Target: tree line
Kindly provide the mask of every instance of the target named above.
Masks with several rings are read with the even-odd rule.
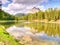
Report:
[[[31,14],[27,14],[24,16],[20,17],[21,20],[40,20],[47,19],[48,21],[52,20],[56,21],[60,19],[60,9],[55,8],[53,9],[54,8],[50,8],[44,11],[44,12],[40,10],[39,12],[33,14],[29,13]]]
[[[33,14],[32,13],[26,14],[23,15],[25,16],[17,16],[19,17],[15,16],[14,16],[8,13],[3,11],[4,10],[0,10],[0,20],[41,20],[45,19],[49,21],[52,20],[56,21],[60,19],[60,9],[56,8],[52,9],[54,8],[50,8],[44,11],[44,12],[40,10],[40,11]]]

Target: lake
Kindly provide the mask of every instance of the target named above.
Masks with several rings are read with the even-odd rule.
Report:
[[[23,21],[21,22],[0,22],[0,25],[3,25],[8,33],[12,36],[14,36],[19,42],[20,43],[26,45],[59,45],[60,43],[60,24],[55,23],[51,23],[37,22],[29,22]]]

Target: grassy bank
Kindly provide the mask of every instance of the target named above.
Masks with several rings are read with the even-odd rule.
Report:
[[[16,40],[15,38],[9,35],[10,34],[6,32],[3,26],[0,25],[0,45],[20,45]]]

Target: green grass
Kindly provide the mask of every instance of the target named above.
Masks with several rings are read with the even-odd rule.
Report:
[[[15,38],[9,35],[9,33],[7,33],[3,26],[0,25],[0,42],[3,42],[4,44],[5,45],[20,45],[16,40]]]

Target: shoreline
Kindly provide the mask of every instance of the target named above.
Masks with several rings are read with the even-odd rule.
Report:
[[[0,20],[0,22],[23,22],[28,23],[39,22],[50,23],[56,23],[60,24],[60,20],[55,21],[53,20],[50,21],[46,20],[31,20],[33,21],[25,20],[17,20],[19,21],[15,20]]]

